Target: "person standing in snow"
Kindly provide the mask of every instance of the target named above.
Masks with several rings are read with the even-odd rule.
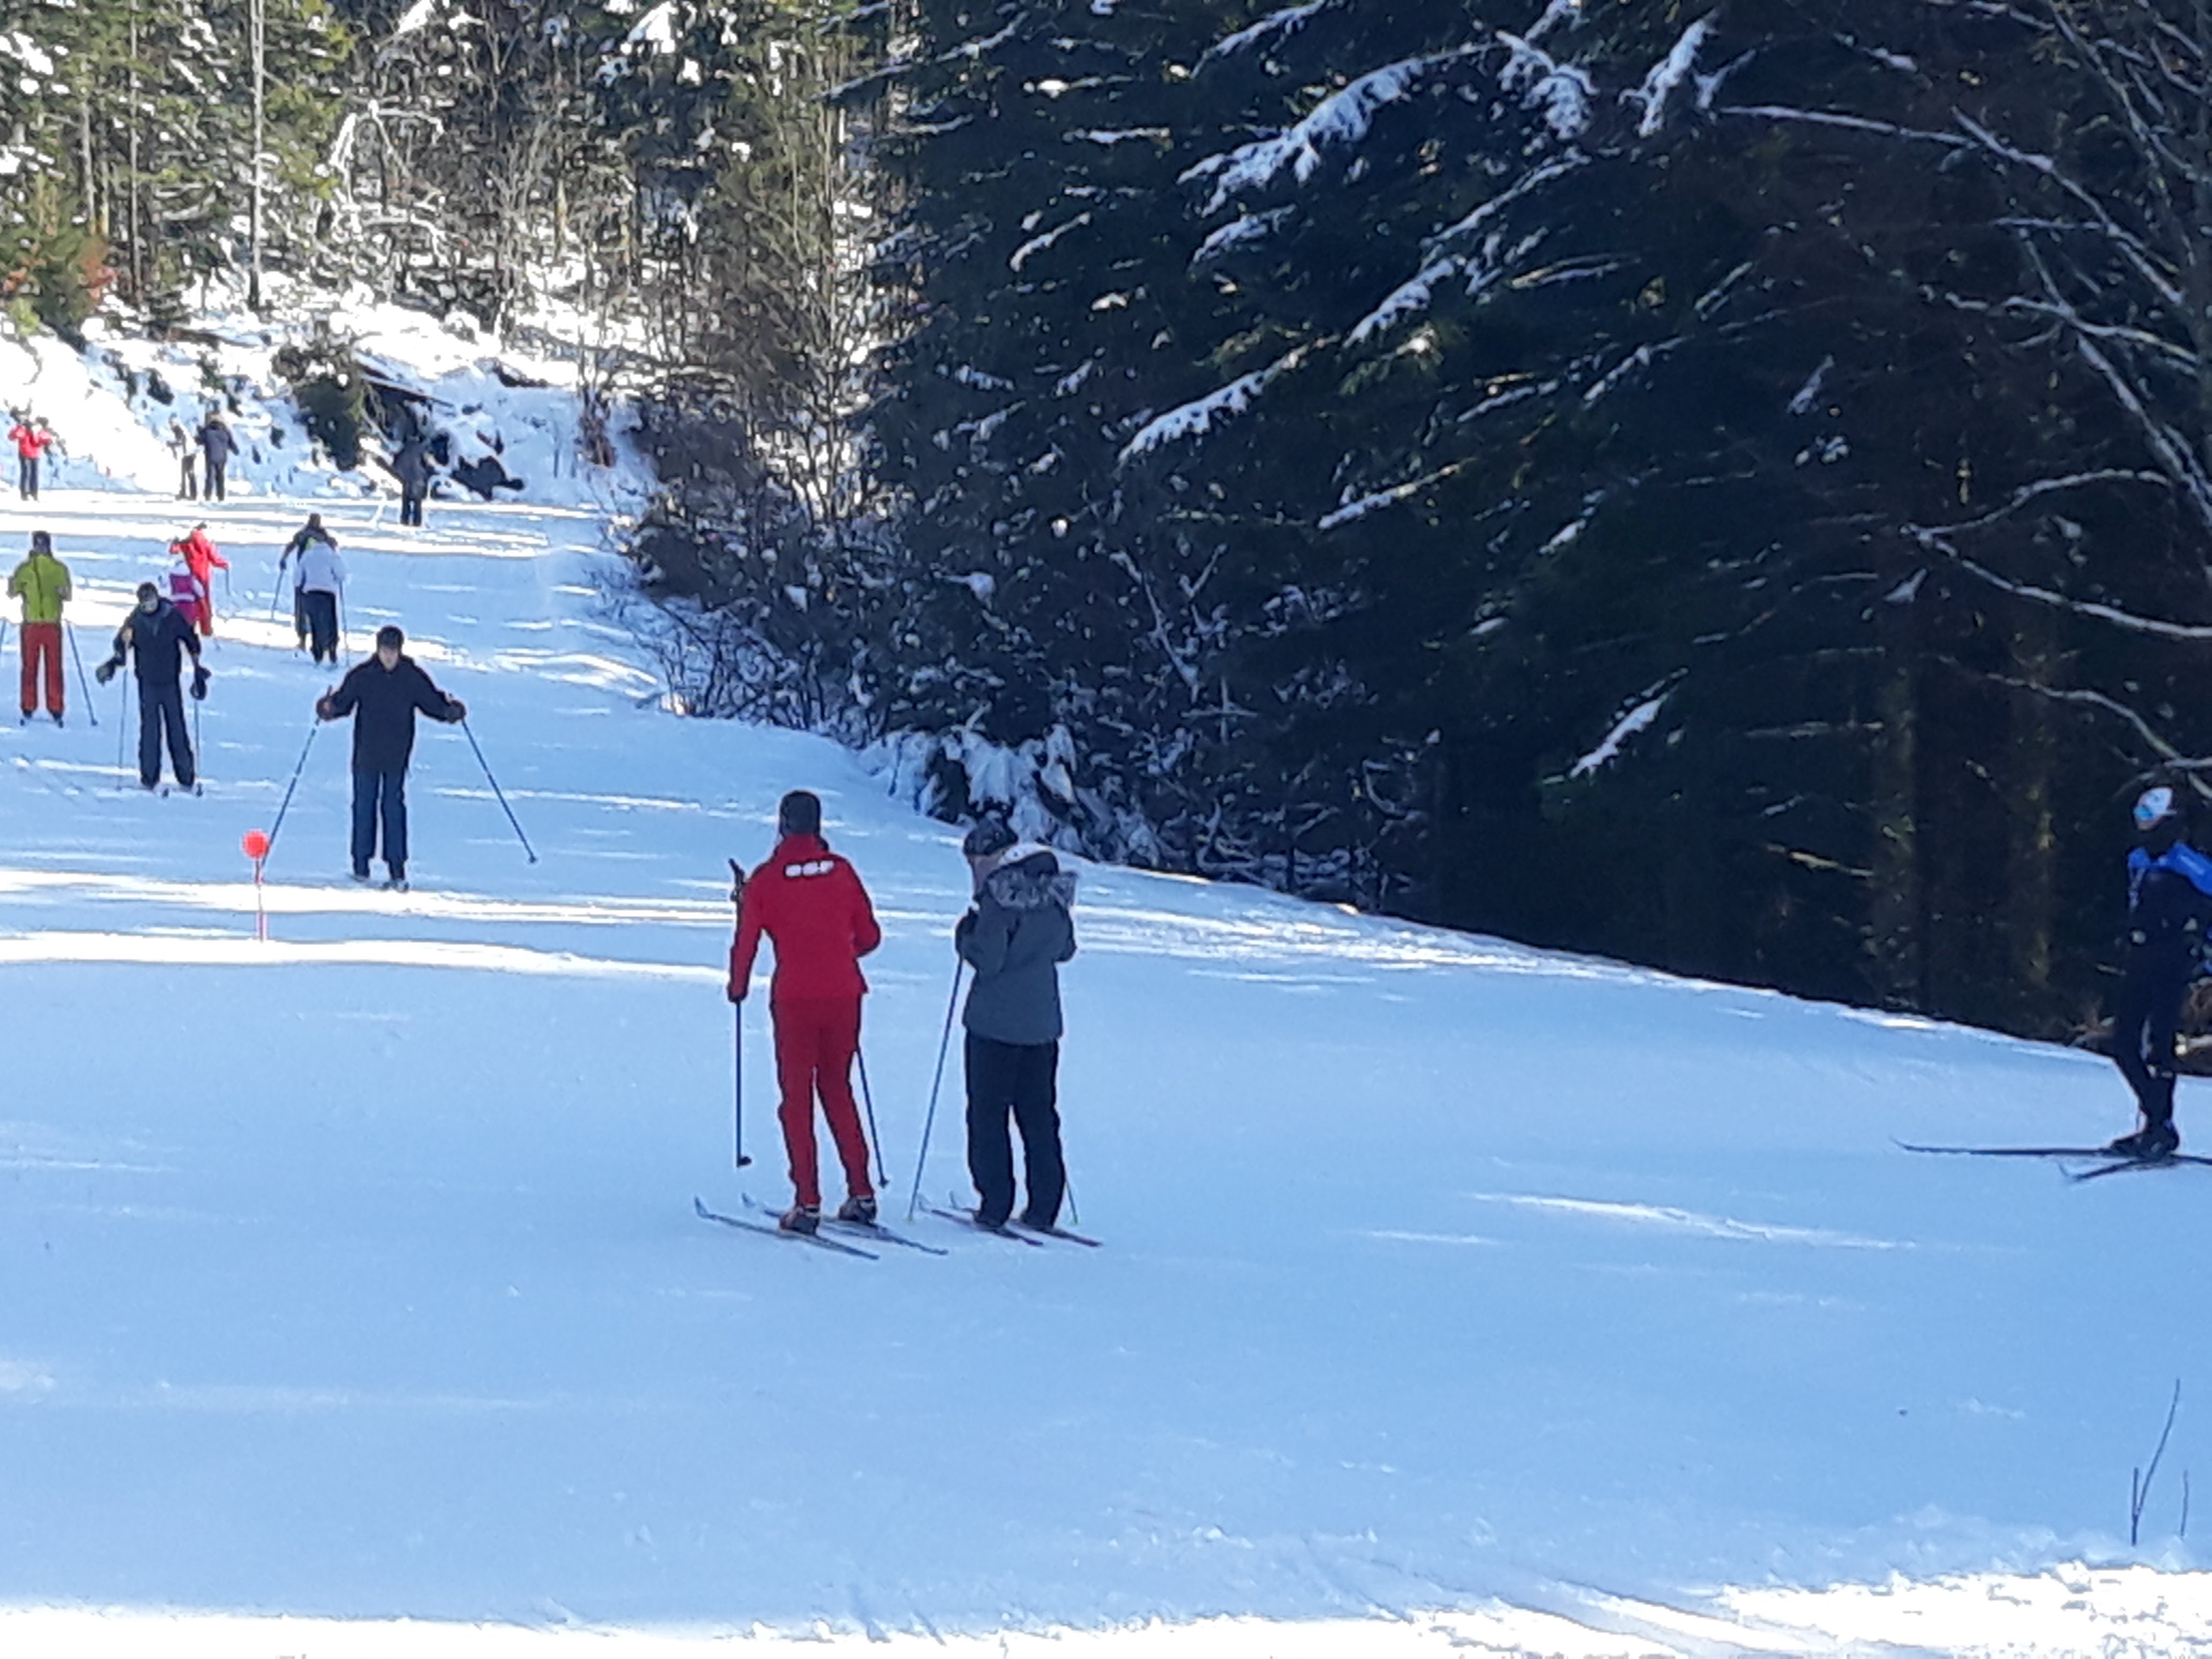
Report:
[[[171,544],[171,564],[164,576],[169,604],[197,634],[204,634],[203,588],[183,554],[181,544]]]
[[[150,792],[160,785],[162,741],[166,736],[172,771],[179,787],[192,788],[196,781],[195,758],[186,730],[180,686],[183,659],[187,653],[192,659],[191,696],[198,701],[205,697],[209,678],[195,630],[149,581],[137,589],[137,605],[116,635],[111,656],[94,671],[95,678],[104,686],[130,655],[134,659],[138,688],[140,719],[139,767],[142,787]]]
[[[37,711],[40,661],[44,664],[44,687],[46,708],[57,726],[64,722],[65,682],[62,656],[63,610],[73,595],[69,569],[54,557],[49,532],[33,531],[27,556],[11,574],[6,592],[21,600],[20,630],[21,663],[20,699],[21,720],[27,723]]]
[[[822,836],[821,801],[804,790],[788,793],[779,805],[778,843],[770,857],[744,880],[726,995],[734,1005],[744,1001],[760,939],[773,941],[776,963],[769,995],[781,1093],[780,1115],[795,1199],[778,1223],[785,1231],[811,1234],[820,1227],[821,1195],[813,1112],[817,1092],[842,1167],[848,1195],[837,1212],[840,1220],[873,1224],[878,1209],[869,1172],[869,1152],[850,1082],[866,986],[859,959],[878,948],[882,936],[865,889],[851,863],[830,851]]]
[[[169,421],[167,439],[167,447],[179,463],[179,471],[177,500],[197,500],[198,495],[198,477],[195,440],[173,416]]]
[[[1015,1186],[1009,1118],[1022,1137],[1026,1198],[1021,1224],[1046,1231],[1056,1226],[1066,1182],[1056,1097],[1056,1072],[1063,1025],[1057,967],[1077,953],[1072,910],[1077,879],[1044,847],[1020,842],[1004,822],[988,818],[970,830],[962,846],[974,880],[974,903],[955,927],[955,949],[975,972],[963,1013],[969,1165],[979,1200],[975,1220],[985,1228],[1003,1228],[1013,1213]]]
[[[335,538],[315,513],[293,537],[280,558],[279,576],[296,555],[298,560],[295,581],[295,623],[301,647],[311,649],[313,661],[335,663],[339,644],[339,605],[346,575]]]
[[[19,498],[35,501],[39,497],[41,459],[46,449],[57,444],[55,436],[42,417],[35,420],[27,416],[19,419],[8,434],[16,446],[19,459]]]
[[[226,501],[226,469],[237,447],[235,437],[218,411],[211,411],[205,418],[196,434],[196,440],[204,454],[205,465],[205,492],[209,501]]]
[[[2176,1039],[2181,1006],[2191,983],[2202,972],[2207,927],[2212,923],[2212,860],[2189,843],[2185,808],[2176,789],[2162,785],[2142,791],[2131,811],[2137,843],[2128,854],[2128,923],[2122,977],[2113,1004],[2112,1054],[2136,1097],[2142,1121],[2139,1128],[2111,1142],[2109,1150],[2124,1157],[2154,1159],[2170,1156],[2180,1145],[2172,1115],[2177,1078]]]
[[[213,625],[212,573],[216,568],[228,571],[230,568],[208,535],[205,522],[197,523],[188,536],[173,544],[172,550],[184,560],[198,590],[200,609],[196,622],[202,635],[211,636]]]
[[[393,461],[392,470],[400,484],[402,492],[400,525],[419,526],[423,524],[423,507],[432,472],[428,444],[418,433],[404,441]]]
[[[319,720],[354,717],[351,857],[353,879],[368,882],[380,823],[388,889],[407,890],[408,827],[404,788],[418,713],[451,725],[465,720],[466,707],[436,687],[425,672],[403,652],[404,635],[399,628],[387,624],[378,630],[374,654],[356,666],[314,706]]]

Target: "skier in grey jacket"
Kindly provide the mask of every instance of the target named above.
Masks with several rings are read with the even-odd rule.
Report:
[[[970,831],[962,847],[975,878],[975,903],[956,927],[956,949],[975,972],[964,1011],[969,1164],[980,1200],[975,1219],[983,1226],[1003,1227],[1012,1214],[1015,1195],[1009,1116],[1022,1137],[1027,1200],[1020,1218],[1023,1225],[1048,1230],[1056,1225],[1066,1182],[1056,1103],[1057,1060],[1063,1027],[1057,969],[1077,951],[1071,910],[1077,881],[1046,848],[1020,844],[1004,822],[986,820]]]

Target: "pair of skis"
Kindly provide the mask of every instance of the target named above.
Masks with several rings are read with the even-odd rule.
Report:
[[[1026,1246],[1042,1248],[1046,1240],[1054,1239],[1091,1249],[1103,1248],[1103,1241],[1058,1226],[1041,1228],[1014,1221],[995,1226],[982,1224],[974,1212],[958,1207],[957,1198],[948,1200],[950,1207],[925,1203],[922,1206],[928,1213],[954,1224]]]
[[[826,1218],[820,1224],[822,1230],[811,1234],[787,1231],[769,1220],[753,1220],[731,1216],[710,1209],[695,1195],[695,1212],[700,1218],[736,1229],[806,1244],[835,1253],[878,1261],[879,1255],[848,1241],[857,1237],[941,1256],[950,1252],[897,1233],[878,1224],[861,1224]],[[772,1217],[776,1213],[759,1205],[748,1195],[744,1200],[748,1209],[763,1217]]]
[[[2045,1159],[2063,1163],[2069,1161],[2093,1163],[2090,1168],[2065,1171],[2069,1180],[2079,1182],[2131,1171],[2151,1170],[2188,1164],[2212,1166],[2212,1158],[2178,1152],[2154,1158],[2125,1157],[2116,1153],[2108,1146],[2087,1147],[2048,1146],[1957,1146],[1918,1145],[1901,1142],[1897,1145],[1909,1152],[1929,1154]]]
[[[751,1219],[725,1214],[709,1208],[695,1195],[695,1213],[701,1218],[736,1229],[803,1243],[835,1253],[871,1260],[880,1260],[878,1254],[850,1241],[862,1239],[941,1257],[951,1254],[944,1249],[908,1237],[878,1223],[861,1224],[824,1217],[818,1231],[810,1234],[786,1231],[769,1219]],[[1011,1227],[985,1227],[969,1212],[925,1206],[929,1212],[963,1225],[1027,1246],[1042,1248],[1048,1237],[1091,1248],[1101,1248],[1103,1242],[1062,1228],[1020,1230]],[[743,1200],[748,1210],[764,1218],[776,1214],[747,1195]]]

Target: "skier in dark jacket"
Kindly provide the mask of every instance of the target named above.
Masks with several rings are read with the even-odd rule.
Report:
[[[2212,921],[2212,860],[2189,843],[2182,802],[2173,788],[2161,785],[2142,793],[2132,809],[2138,844],[2129,854],[2129,915],[2122,979],[2113,1006],[2112,1056],[2136,1097],[2142,1121],[2138,1129],[2112,1142],[2109,1150],[2126,1157],[2155,1159],[2170,1156],[2180,1144],[2173,1121],[2177,1030],[2183,998],[2203,967],[2206,928]]]
[[[350,848],[354,880],[368,882],[380,818],[388,888],[405,891],[408,846],[404,785],[415,735],[415,717],[417,712],[449,725],[466,719],[465,705],[439,690],[418,665],[403,653],[404,635],[398,627],[387,625],[378,629],[374,655],[356,667],[314,706],[319,718],[326,720],[354,716],[352,833]]]
[[[404,441],[393,460],[392,470],[402,488],[400,524],[421,527],[423,522],[423,506],[432,474],[432,466],[426,441],[417,434]]]
[[[1042,846],[1019,844],[1006,823],[988,819],[973,828],[962,846],[975,880],[975,902],[956,927],[956,950],[975,971],[963,1014],[969,1164],[979,1199],[976,1222],[992,1229],[1006,1225],[1013,1211],[1015,1187],[1008,1122],[1010,1115],[1022,1138],[1027,1198],[1020,1219],[1024,1225],[1045,1231],[1055,1227],[1066,1183],[1056,1101],[1057,1060],[1063,1026],[1057,966],[1074,957],[1077,946],[1071,911],[1077,880]]]
[[[185,720],[181,687],[183,659],[187,653],[192,659],[191,696],[197,700],[205,697],[209,678],[198,635],[191,623],[161,595],[153,583],[145,581],[137,588],[137,605],[116,635],[112,655],[94,671],[100,684],[107,684],[129,654],[133,658],[138,689],[140,717],[139,769],[143,788],[152,792],[160,785],[161,743],[166,736],[172,771],[179,787],[196,787],[196,763]]]
[[[235,437],[219,413],[210,412],[195,434],[204,456],[204,489],[208,500],[226,501],[226,468],[237,448]]]

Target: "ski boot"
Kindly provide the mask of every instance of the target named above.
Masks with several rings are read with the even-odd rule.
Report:
[[[778,1218],[777,1226],[782,1231],[812,1236],[818,1232],[821,1219],[819,1206],[795,1204]]]
[[[877,1223],[878,1212],[878,1200],[872,1195],[851,1195],[838,1207],[836,1218],[839,1221],[865,1226],[872,1226]]]
[[[2179,1146],[2179,1133],[2169,1119],[2146,1122],[2137,1132],[2117,1138],[2106,1149],[2118,1157],[2148,1162],[2159,1161],[2171,1157]]]

